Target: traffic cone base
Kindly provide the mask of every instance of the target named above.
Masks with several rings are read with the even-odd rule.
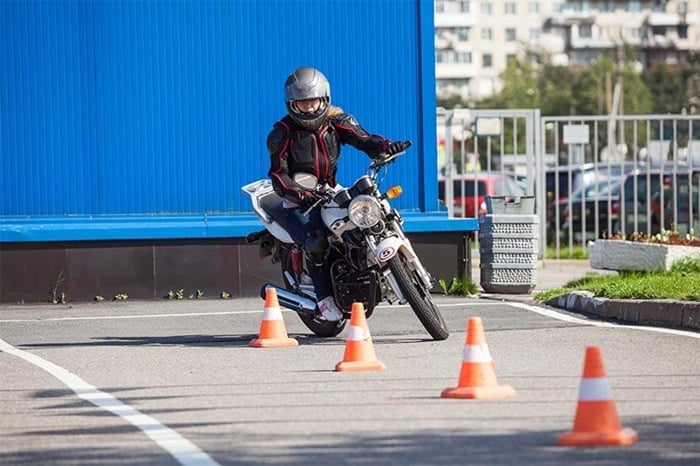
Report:
[[[498,385],[495,373],[495,364],[490,354],[485,338],[481,319],[477,317],[471,317],[468,322],[466,342],[464,347],[463,360],[457,387],[444,389],[441,393],[441,398],[486,399],[493,399],[510,398],[515,396],[515,391],[511,386],[503,385]]]
[[[250,347],[266,348],[273,347],[289,347],[298,346],[298,341],[293,338],[287,337],[285,338],[267,338],[263,339],[259,338],[253,339],[248,343]]]
[[[625,446],[633,444],[638,440],[638,436],[637,432],[629,428],[624,428],[619,431],[615,432],[570,432],[560,435],[558,439],[558,445],[563,446]]]
[[[265,305],[258,338],[253,339],[249,342],[249,346],[259,348],[282,347],[287,347],[298,346],[298,341],[288,336],[280,308],[276,290],[269,287],[266,291]]]
[[[624,446],[632,444],[638,440],[638,434],[632,429],[621,426],[606,374],[600,350],[597,346],[590,346],[586,348],[583,376],[580,383],[579,390],[578,402],[572,431],[559,435],[557,443],[561,446]]]
[[[338,363],[335,367],[335,371],[378,371],[383,370],[387,367],[380,361],[376,360],[374,361],[342,361]]]
[[[347,337],[343,360],[335,365],[335,371],[377,371],[385,369],[385,365],[377,359],[376,353],[375,353],[366,319],[364,307],[362,303],[356,302],[352,304],[351,313],[351,319]]]
[[[483,399],[494,399],[511,398],[515,396],[515,391],[512,386],[502,385],[498,385],[496,386],[472,387],[457,387],[444,389],[441,394],[441,398]]]

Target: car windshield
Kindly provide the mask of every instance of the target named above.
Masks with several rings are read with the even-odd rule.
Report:
[[[476,196],[480,197],[488,195],[505,196],[518,196],[523,195],[524,191],[513,178],[509,177],[498,178],[494,178],[492,183],[493,189],[493,193],[489,192],[487,185],[487,181],[479,179],[479,180],[470,179],[462,180],[457,179],[453,181],[453,195],[455,198],[466,197],[472,197]],[[444,200],[444,183],[441,179],[438,188],[440,198]]]
[[[580,200],[584,197],[587,199],[597,197],[601,197],[614,195],[619,192],[619,188],[621,183],[620,180],[610,179],[603,179],[580,187],[574,191],[570,197],[574,200]]]

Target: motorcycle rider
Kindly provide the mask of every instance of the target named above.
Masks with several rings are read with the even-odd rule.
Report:
[[[344,317],[334,300],[329,265],[325,259],[328,246],[319,208],[314,209],[307,215],[303,214],[317,199],[314,194],[294,183],[293,178],[296,173],[308,173],[314,175],[320,184],[326,184],[331,187],[336,186],[336,174],[341,145],[349,144],[374,159],[396,154],[402,150],[402,144],[368,132],[360,126],[356,119],[338,107],[331,106],[330,84],[322,72],[312,67],[299,67],[286,78],[285,87],[287,114],[279,121],[275,123],[267,138],[267,146],[271,159],[269,175],[276,193],[281,196],[288,215],[288,225],[292,239],[305,250],[309,275],[313,282],[319,309],[323,318],[329,321],[338,321]]]

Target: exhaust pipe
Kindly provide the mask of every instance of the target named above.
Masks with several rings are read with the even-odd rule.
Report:
[[[264,300],[267,293],[267,289],[271,288],[275,288],[278,298],[279,304],[284,307],[298,313],[313,316],[317,313],[317,304],[312,300],[270,283],[266,283],[261,290],[261,296]]]

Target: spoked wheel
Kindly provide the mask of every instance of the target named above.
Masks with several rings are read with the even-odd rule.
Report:
[[[405,257],[399,253],[389,260],[389,266],[400,288],[411,307],[418,318],[430,335],[436,340],[445,340],[449,336],[449,332],[442,316],[433,300],[429,291],[424,286],[422,282],[416,274],[408,268]]]
[[[341,333],[345,327],[347,321],[345,319],[335,322],[331,322],[315,318],[304,314],[298,313],[299,317],[304,324],[308,328],[316,335],[320,337],[334,337]],[[304,270],[298,277],[294,274],[292,265],[291,248],[284,248],[281,253],[281,265],[285,286],[287,290],[294,291],[294,287],[288,281],[285,272],[288,270],[298,283],[311,283],[311,280],[306,270],[304,261]]]

